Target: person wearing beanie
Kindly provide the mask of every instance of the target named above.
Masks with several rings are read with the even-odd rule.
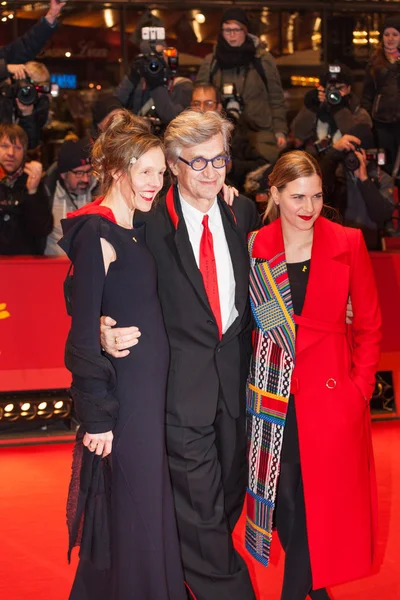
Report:
[[[324,152],[320,164],[325,188],[324,202],[338,210],[342,217],[344,225],[362,230],[365,242],[369,250],[381,250],[381,235],[384,230],[391,226],[391,219],[395,205],[393,195],[393,185],[392,178],[384,171],[380,167],[375,160],[367,159],[366,151],[375,147],[375,142],[372,130],[368,125],[359,123]],[[352,168],[346,157],[355,158],[355,163]]]
[[[366,68],[361,104],[372,116],[377,145],[384,147],[387,153],[386,171],[392,174],[397,155],[400,147],[400,22],[400,15],[392,15],[385,20],[381,30],[381,42],[373,54]]]
[[[244,10],[237,7],[231,7],[224,12],[221,23],[221,29],[214,52],[206,57],[200,67],[197,77],[198,82],[213,84],[221,93],[224,103],[224,110],[235,123],[235,136],[241,136],[247,139],[256,151],[270,163],[274,162],[286,144],[287,124],[283,92],[280,78],[273,56],[264,49],[258,38],[249,33],[249,20]],[[232,111],[228,100],[224,94],[225,84],[234,84],[241,106],[239,110]]]
[[[46,175],[44,182],[51,203],[53,218],[53,228],[47,239],[45,255],[64,255],[64,252],[57,243],[62,236],[61,220],[66,218],[67,213],[80,208],[89,203],[94,199],[98,182],[93,175],[92,167],[90,162],[91,140],[87,137],[80,140],[68,140],[63,143],[60,149],[57,162],[52,165]]]
[[[372,121],[368,112],[360,107],[360,99],[351,91],[354,80],[353,72],[345,65],[337,62],[333,65],[341,70],[333,75],[329,70],[325,70],[321,73],[319,87],[311,90],[304,95],[304,104],[294,119],[290,127],[296,148],[305,150],[316,157],[332,142],[334,143],[360,122],[372,128]],[[327,87],[334,88],[340,92],[341,100],[336,104],[332,104],[327,101],[326,94]]]

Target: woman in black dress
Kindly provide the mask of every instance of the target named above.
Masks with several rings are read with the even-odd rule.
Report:
[[[73,264],[72,291],[72,324],[67,344],[66,363],[73,376],[72,393],[81,427],[78,433],[69,502],[70,546],[81,545],[80,561],[71,594],[70,600],[182,600],[186,598],[168,469],[164,445],[164,408],[169,349],[157,294],[156,265],[145,243],[145,226],[132,227],[134,210],[149,211],[163,183],[165,162],[161,141],[152,134],[146,123],[122,109],[113,115],[106,129],[93,147],[93,166],[103,186],[104,196],[72,214],[63,223],[64,236],[60,244],[67,252]],[[141,330],[140,342],[121,361],[103,354],[99,342],[99,317],[103,314],[113,314],[121,327],[135,322]]]

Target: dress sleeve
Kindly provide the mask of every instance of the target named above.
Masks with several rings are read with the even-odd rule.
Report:
[[[115,427],[118,406],[113,395],[115,384],[115,374],[110,361],[102,355],[100,341],[100,325],[99,320],[102,313],[102,301],[105,278],[105,272],[100,239],[100,218],[96,216],[87,220],[77,233],[72,241],[69,254],[73,264],[72,311],[72,323],[67,343],[66,354],[66,365],[72,373],[73,378],[71,392],[78,418],[88,433],[99,433],[111,430]]]
[[[381,315],[375,279],[371,263],[361,230],[353,229],[354,235],[352,241],[353,253],[350,280],[350,295],[354,314],[352,328],[352,378],[366,399],[370,398],[373,392],[375,384],[375,374],[378,366],[380,349],[381,333]]]

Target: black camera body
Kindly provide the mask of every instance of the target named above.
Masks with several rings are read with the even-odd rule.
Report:
[[[244,107],[244,103],[242,97],[238,94],[235,83],[227,83],[223,84],[221,98],[223,107],[227,117],[230,120],[235,124],[237,123],[243,111]]]
[[[385,150],[381,148],[374,148],[365,150],[368,170],[368,174],[371,179],[378,179],[378,167],[384,166],[386,163],[386,157]],[[354,151],[347,152],[344,157],[344,165],[348,171],[355,172],[360,166],[360,162],[355,153],[355,151],[360,152],[362,147],[356,146]]]
[[[144,27],[142,30],[142,41],[146,43],[142,45],[142,54],[138,55],[135,60],[138,69],[142,77],[148,82],[157,81],[161,81],[165,84],[176,76],[179,64],[178,52],[175,48],[169,47],[160,52],[156,50],[157,44],[165,41],[165,29],[162,27]]]
[[[47,94],[52,92],[52,88],[50,83],[42,84],[36,84],[29,78],[18,80],[12,78],[11,84],[7,83],[1,84],[0,93],[3,97],[6,97],[14,101],[18,99],[21,104],[28,106],[36,104],[39,98],[39,93]]]

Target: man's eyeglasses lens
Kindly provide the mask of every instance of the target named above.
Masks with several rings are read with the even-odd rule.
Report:
[[[71,172],[79,179],[81,179],[86,175],[90,177],[92,174],[92,169],[91,169],[87,171],[76,171],[72,170]]]
[[[202,157],[199,157],[189,162],[179,156],[179,160],[180,160],[189,166],[196,171],[201,171],[205,169],[210,161],[214,168],[219,169],[225,167],[229,161],[229,157],[222,155],[216,157],[212,159],[206,159]]]
[[[244,31],[240,28],[223,28],[222,31],[225,34],[229,34],[227,35],[234,34],[238,34],[242,31]]]

